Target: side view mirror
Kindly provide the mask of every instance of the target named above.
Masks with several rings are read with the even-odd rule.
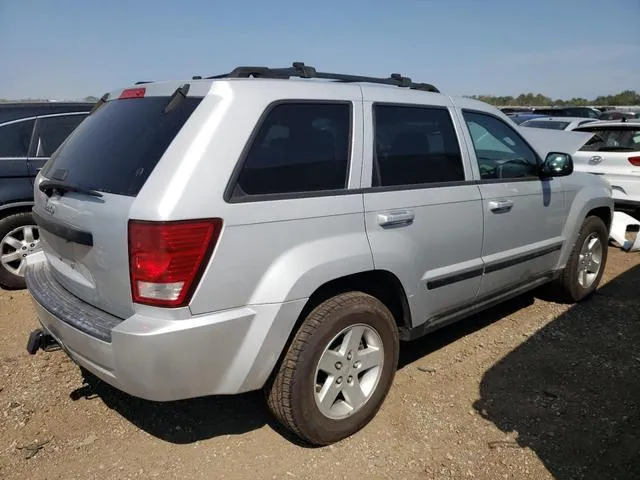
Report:
[[[565,153],[555,152],[550,152],[547,156],[541,168],[541,175],[545,177],[558,177],[570,175],[573,171],[573,161],[571,155]]]

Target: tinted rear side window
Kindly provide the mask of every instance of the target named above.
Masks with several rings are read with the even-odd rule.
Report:
[[[342,189],[346,188],[350,155],[350,141],[351,107],[349,103],[311,103],[285,103],[277,105],[268,112],[252,141],[238,177],[232,197],[236,198],[245,196],[310,192]]]
[[[109,101],[84,120],[67,139],[62,147],[53,155],[44,172],[47,178],[62,179],[66,182],[90,189],[122,195],[136,196],[170,144],[202,99],[189,97],[165,113],[170,97],[146,97]]]
[[[49,157],[62,143],[81,122],[87,116],[83,115],[62,115],[64,116],[47,117],[38,119],[38,127],[36,131],[36,157]]]
[[[463,165],[459,146],[453,124],[448,110],[440,108],[393,106],[388,105],[376,105],[374,109],[375,119],[375,157],[372,186],[396,186],[463,181],[465,179]]]
[[[35,120],[28,120],[5,125],[0,125],[0,157],[26,157],[28,153],[32,133]]]

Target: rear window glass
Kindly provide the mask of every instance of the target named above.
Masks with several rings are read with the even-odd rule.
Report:
[[[44,174],[47,178],[53,178],[86,188],[121,195],[136,196],[170,144],[202,99],[189,97],[167,112],[163,112],[171,97],[145,97],[110,101],[106,103],[82,122],[67,139],[61,148],[53,154],[45,169]]]
[[[524,126],[538,128],[552,129],[557,130],[564,130],[569,124],[569,122],[542,121],[534,120],[530,120],[522,124]]]
[[[346,188],[350,154],[351,108],[350,103],[326,103],[307,102],[303,103],[286,103],[274,106],[266,116],[255,136],[246,156],[233,193],[233,197],[276,194],[285,194],[343,189]]]
[[[586,151],[608,151],[612,152],[619,151],[640,151],[640,127],[636,129],[632,128],[614,129],[581,129],[580,131],[592,132],[595,135],[579,150]]]

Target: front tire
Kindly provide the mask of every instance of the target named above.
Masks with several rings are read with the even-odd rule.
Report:
[[[606,226],[600,217],[590,216],[584,221],[566,266],[559,280],[561,294],[571,302],[578,302],[592,295],[600,283],[605,268],[608,251],[608,232]]]
[[[320,304],[306,317],[288,349],[271,382],[265,387],[268,404],[275,417],[296,435],[312,445],[326,445],[338,441],[355,433],[365,426],[375,415],[386,397],[394,377],[398,361],[399,343],[397,327],[393,316],[386,306],[376,298],[360,292],[351,292],[338,295]]]
[[[32,215],[28,212],[19,212],[0,218],[0,287],[8,289],[25,289],[24,271],[26,266],[26,256],[38,250],[39,236],[38,229],[33,220]]]

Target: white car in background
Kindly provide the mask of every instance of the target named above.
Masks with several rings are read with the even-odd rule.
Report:
[[[574,166],[575,170],[601,175],[609,182],[612,188],[612,193],[617,209],[640,211],[640,122],[630,121],[598,121],[577,127],[573,131],[591,132],[595,134],[582,148],[573,155]]]
[[[558,130],[573,130],[582,125],[596,121],[597,119],[580,117],[567,117],[549,116],[551,117],[532,118],[534,119],[527,120],[520,124],[520,126]]]

